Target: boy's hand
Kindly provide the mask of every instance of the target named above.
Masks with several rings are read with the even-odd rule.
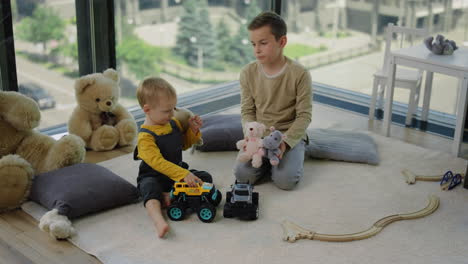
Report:
[[[197,134],[202,126],[203,124],[203,123],[202,119],[197,115],[190,117],[188,121],[189,122],[189,126],[195,134]]]
[[[190,173],[182,180],[185,182],[191,187],[195,187],[198,185],[196,184],[202,183],[202,180],[193,174],[191,173]]]
[[[282,159],[284,152],[285,154],[286,148],[287,147],[285,142],[283,141],[282,141],[279,147],[280,151],[281,151],[278,156],[279,159]]]

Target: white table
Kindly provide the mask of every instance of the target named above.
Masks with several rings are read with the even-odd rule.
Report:
[[[412,67],[426,71],[426,80],[423,104],[423,111],[421,119],[427,121],[428,112],[431,92],[433,74],[434,72],[453,76],[459,79],[456,113],[456,124],[452,149],[452,153],[458,157],[464,130],[465,116],[467,105],[468,73],[468,47],[460,47],[455,51],[453,55],[437,55],[433,54],[422,44],[418,45],[393,51],[391,56],[386,89],[386,95],[384,111],[384,122],[383,127],[385,136],[390,136],[390,132],[392,111],[396,69],[397,65]],[[453,87],[445,87],[449,89]]]

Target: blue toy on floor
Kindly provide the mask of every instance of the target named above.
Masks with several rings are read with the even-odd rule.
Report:
[[[461,174],[453,174],[452,171],[447,171],[442,178],[440,185],[443,190],[451,190],[461,183],[462,182],[462,178]]]

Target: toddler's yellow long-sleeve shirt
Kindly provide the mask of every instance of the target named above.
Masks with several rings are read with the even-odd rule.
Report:
[[[165,175],[175,181],[181,181],[189,172],[189,171],[165,159],[160,151],[160,149],[155,141],[154,137],[148,133],[142,132],[138,134],[138,157],[149,165],[153,169]],[[189,128],[184,132],[180,123],[177,119],[173,118],[183,135],[183,148],[184,150],[188,148],[198,141],[201,137],[200,131],[196,134]],[[173,131],[169,122],[168,124],[162,126],[158,125],[151,126],[147,125],[140,126],[154,132],[157,136],[169,134]]]

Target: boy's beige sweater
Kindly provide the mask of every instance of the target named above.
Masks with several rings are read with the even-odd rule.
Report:
[[[293,61],[286,57],[286,65],[280,73],[275,76],[267,76],[263,71],[261,64],[255,61],[245,66],[240,73],[241,97],[241,108],[242,122],[255,121],[265,124],[268,127],[273,126],[287,135],[286,143],[292,148],[302,139],[306,137],[306,130],[311,121],[312,103],[312,89],[310,73],[301,65]]]

